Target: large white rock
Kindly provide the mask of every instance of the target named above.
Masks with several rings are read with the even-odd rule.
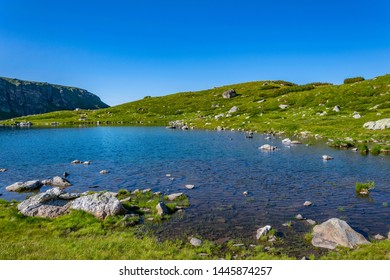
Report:
[[[104,193],[97,193],[85,196],[80,197],[72,201],[71,209],[80,210],[93,214],[95,217],[103,219],[108,216],[113,215],[117,215],[121,214],[125,212],[121,202],[116,198],[114,193],[108,192]]]
[[[373,121],[367,122],[363,125],[364,128],[372,130],[382,130],[390,128],[390,118],[385,118],[387,119],[382,119],[377,121]]]
[[[370,242],[365,239],[362,235],[358,233],[354,230],[344,221],[337,218],[333,218],[319,225],[318,225],[313,228],[313,234],[312,245],[319,247],[330,249],[334,249],[338,246],[353,248],[358,245],[363,244],[369,244]]]

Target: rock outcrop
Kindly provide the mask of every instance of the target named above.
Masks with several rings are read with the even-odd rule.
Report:
[[[19,204],[17,208],[23,215],[30,216],[35,216],[47,218],[54,218],[64,214],[68,212],[71,202],[65,198],[60,197],[66,193],[59,188],[52,188],[45,192],[31,197],[24,201]]]
[[[364,128],[372,130],[382,130],[390,128],[390,118],[385,118],[387,119],[382,119],[377,121],[373,121],[367,122],[363,125]]]
[[[110,107],[101,101],[99,97],[83,89],[52,84],[41,82],[33,82],[0,77],[0,119],[5,119],[19,116],[23,116],[43,113],[60,110],[73,110],[77,108],[86,109],[94,109]]]
[[[334,249],[338,246],[340,246],[352,248],[358,245],[362,244],[366,244],[370,243],[362,235],[358,233],[354,230],[344,221],[336,218],[333,218],[319,225],[318,225],[313,228],[313,234],[312,245],[319,247],[330,249]]]

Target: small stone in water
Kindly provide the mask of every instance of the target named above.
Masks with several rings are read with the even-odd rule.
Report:
[[[248,191],[244,191],[243,194],[244,195],[248,195]]]
[[[311,206],[312,204],[313,203],[309,201],[305,201],[303,205],[306,206]]]
[[[382,240],[386,238],[380,234],[376,234],[374,237],[375,240]]]
[[[299,214],[294,217],[298,220],[303,220],[304,219],[302,215],[300,214]]]
[[[185,188],[189,189],[193,189],[196,187],[194,185],[188,184],[184,186],[186,187]]]
[[[107,170],[102,170],[98,173],[103,174],[107,174],[110,172]]]
[[[79,160],[74,160],[70,163],[75,164],[79,164],[82,162]]]

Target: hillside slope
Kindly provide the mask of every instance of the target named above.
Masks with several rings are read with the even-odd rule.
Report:
[[[50,84],[48,83],[24,81],[23,80],[4,78],[0,77],[0,119],[4,119],[19,116],[35,114],[40,114],[53,111],[64,110],[72,110],[76,108],[89,109],[106,108],[109,106],[102,102],[99,97],[85,90],[77,88]]]
[[[146,125],[167,126],[170,121],[179,120],[191,127],[206,129],[215,129],[219,126],[228,129],[256,130],[260,132],[279,132],[289,134],[318,136],[339,139],[351,138],[364,141],[390,143],[389,129],[381,130],[370,130],[363,128],[363,123],[390,117],[390,75],[385,75],[371,79],[350,84],[336,85],[317,83],[299,86],[285,81],[268,81],[252,82],[225,86],[197,92],[185,92],[159,97],[146,97],[141,100],[105,109],[98,110],[53,112],[48,114],[20,118],[19,120],[30,121],[37,125],[48,125],[52,122],[59,122],[63,125],[95,124],[98,122],[102,125],[107,124]],[[234,98],[223,98],[222,93],[233,88],[237,94]],[[335,106],[339,106],[339,113],[333,110]]]

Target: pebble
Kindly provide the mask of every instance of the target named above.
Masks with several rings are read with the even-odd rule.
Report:
[[[299,220],[303,220],[304,219],[302,215],[300,214],[299,214],[295,216],[295,219]]]
[[[376,234],[374,237],[375,240],[382,240],[386,238],[380,234]]]
[[[193,237],[192,239],[191,237],[190,243],[191,245],[196,246],[201,246],[202,242],[202,240]]]
[[[313,203],[309,201],[305,201],[303,205],[304,206],[311,206],[312,204]]]

